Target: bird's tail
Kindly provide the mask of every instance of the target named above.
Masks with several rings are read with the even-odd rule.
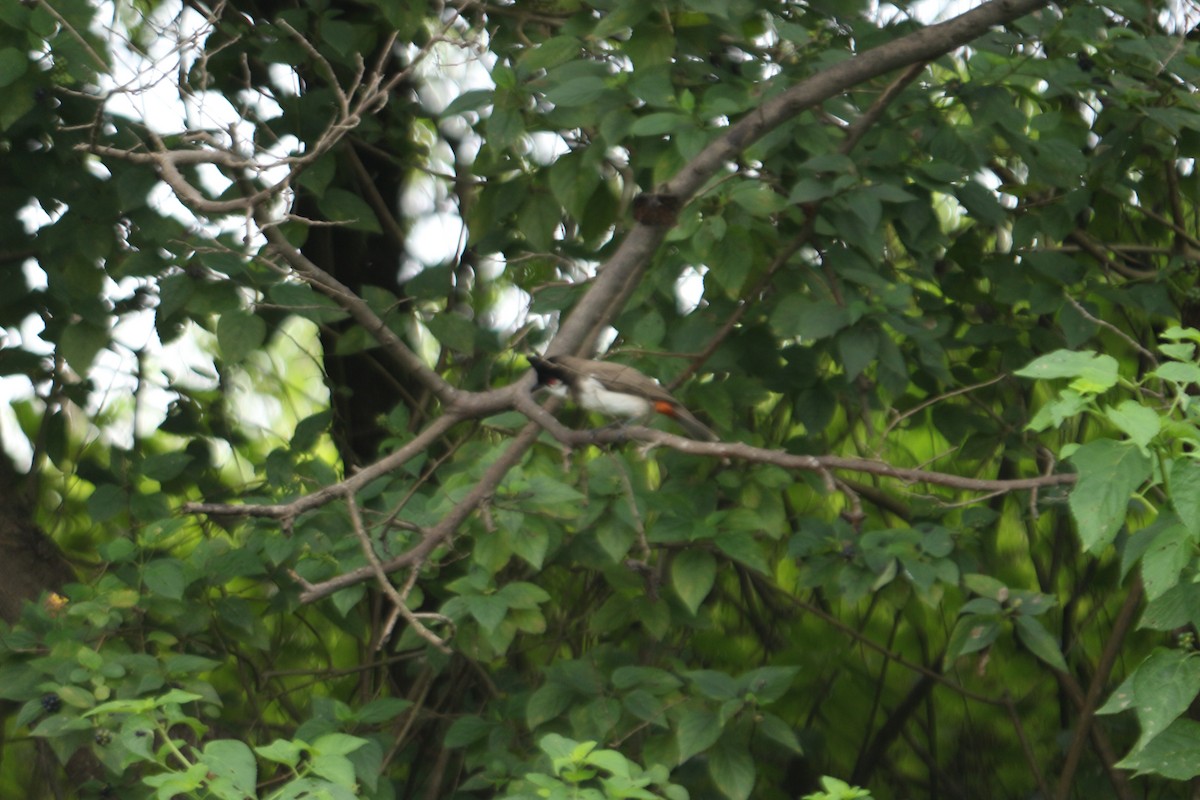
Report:
[[[682,427],[689,437],[697,440],[715,442],[721,438],[714,432],[702,423],[684,407],[680,405],[675,405],[665,412],[674,419]]]

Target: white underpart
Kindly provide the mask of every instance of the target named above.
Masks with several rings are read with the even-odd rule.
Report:
[[[596,412],[618,417],[635,418],[649,415],[653,409],[652,403],[647,399],[628,394],[608,390],[596,379],[590,376],[583,376],[578,380],[576,402],[585,409]]]

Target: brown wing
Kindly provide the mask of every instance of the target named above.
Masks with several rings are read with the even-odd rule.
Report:
[[[575,375],[591,375],[601,382],[607,389],[643,397],[654,402],[665,402],[674,406],[679,404],[659,383],[632,367],[610,362],[593,361],[572,356],[555,356],[552,361]]]

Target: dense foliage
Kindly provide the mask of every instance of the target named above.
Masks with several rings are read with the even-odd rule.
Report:
[[[8,398],[0,495],[0,698],[6,705],[0,796],[151,798],[742,798],[1183,796],[1200,769],[1197,548],[1200,543],[1198,204],[1200,117],[1196,9],[1167,2],[994,0],[933,25],[908,7],[824,0],[559,0],[512,3],[258,0],[115,3],[37,0],[0,4],[0,365]],[[668,422],[620,427],[534,394],[525,353],[598,353],[656,376],[721,435],[716,444],[687,440]]]

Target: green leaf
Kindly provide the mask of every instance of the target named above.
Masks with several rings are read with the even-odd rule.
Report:
[[[673,112],[656,112],[637,118],[630,127],[630,133],[635,136],[656,136],[673,133],[677,130],[692,126],[691,119],[684,115]]]
[[[1105,407],[1105,415],[1139,447],[1145,448],[1158,433],[1161,425],[1161,420],[1157,412],[1133,400],[1125,400],[1115,407]]]
[[[1063,389],[1057,398],[1048,402],[1040,408],[1028,424],[1026,429],[1034,432],[1057,428],[1064,422],[1090,407],[1092,403],[1092,398],[1081,394],[1070,389]]]
[[[977,573],[970,573],[963,576],[963,584],[971,591],[981,596],[992,600],[999,601],[1002,595],[1007,595],[1008,591],[1007,585],[1001,581],[991,576]]]
[[[1070,494],[1069,505],[1085,550],[1095,553],[1111,543],[1116,533],[1125,522],[1129,500],[1134,491],[1150,477],[1151,460],[1136,446],[1107,439],[1101,439],[1083,445],[1071,455],[1070,460],[1078,470],[1079,479]]]
[[[683,673],[683,677],[690,681],[695,689],[703,696],[713,700],[724,701],[736,698],[738,691],[738,684],[731,676],[726,673],[714,670],[696,670]]]
[[[315,291],[306,283],[297,283],[288,282],[273,284],[266,294],[277,305],[288,309],[289,313],[297,314],[316,323],[325,323],[347,317],[347,313],[326,296]]]
[[[541,725],[560,716],[570,705],[575,698],[574,692],[558,683],[550,682],[537,689],[531,696],[526,706],[526,724],[531,731]]]
[[[255,752],[266,760],[295,767],[306,754],[308,746],[303,742],[278,739],[268,745],[255,748]]]
[[[878,230],[882,217],[882,204],[878,197],[872,192],[859,189],[854,189],[844,195],[841,200],[862,223],[862,229],[869,231]]]
[[[405,290],[410,297],[418,299],[439,301],[447,296],[450,291],[454,278],[453,272],[447,265],[427,266],[423,268],[404,285]],[[394,303],[388,302],[389,307]]]
[[[216,740],[204,744],[202,763],[206,764],[210,791],[218,797],[252,797],[256,795],[257,767],[254,755],[249,746],[239,740]]]
[[[109,332],[87,322],[80,321],[68,326],[63,332],[58,343],[60,353],[72,370],[81,375],[87,375],[96,356],[100,350],[107,346],[109,339]]]
[[[23,75],[28,68],[29,60],[21,50],[11,47],[0,48],[0,88],[7,87]]]
[[[836,339],[841,365],[847,381],[855,380],[867,366],[877,360],[879,349],[879,333],[874,329],[860,324],[840,332]]]
[[[441,113],[443,118],[479,110],[491,104],[494,97],[494,89],[476,89],[463,92],[453,99]]]
[[[967,210],[971,216],[991,226],[997,226],[1003,224],[1007,217],[1007,213],[992,190],[973,180],[968,180],[960,187],[956,193],[957,198]]]
[[[853,323],[854,319],[849,310],[832,302],[815,302],[794,294],[783,298],[776,307],[771,316],[771,323],[780,336],[788,338],[797,337],[804,341],[813,341],[829,337]]]
[[[1133,702],[1141,730],[1139,741],[1135,749],[1139,749],[1161,733],[1175,720],[1186,711],[1200,692],[1200,655],[1186,651],[1160,649],[1140,664],[1132,676]]]
[[[1177,326],[1170,326],[1160,334],[1161,338],[1174,341],[1183,340],[1190,340],[1194,342],[1200,343],[1200,330],[1191,327],[1185,328]]]
[[[623,690],[636,686],[643,688],[654,694],[664,694],[672,691],[683,685],[679,678],[666,670],[650,667],[625,666],[614,670],[611,680],[615,688]]]
[[[1185,781],[1200,775],[1200,723],[1187,719],[1176,719],[1168,728],[1143,746],[1136,749],[1115,765],[1121,769],[1131,770],[1138,774],[1157,774],[1172,780]]]
[[[178,600],[182,598],[186,583],[183,565],[178,559],[170,558],[161,558],[150,562],[143,567],[142,578],[147,588],[156,595],[170,599]]]
[[[266,337],[267,327],[265,321],[256,315],[245,311],[236,311],[222,314],[217,325],[217,339],[223,358],[231,364],[240,363],[261,347]]]
[[[536,569],[541,570],[550,547],[550,536],[547,530],[535,522],[531,522],[528,526],[521,528],[510,528],[506,526],[505,530],[512,552]]]
[[[717,562],[713,555],[707,551],[699,549],[689,549],[677,555],[671,562],[671,577],[672,585],[677,594],[692,614],[696,614],[701,604],[713,587],[717,571]]]
[[[763,182],[746,180],[738,182],[729,193],[729,200],[754,216],[763,217],[779,211],[787,206],[787,200],[777,193],[769,186]]]
[[[201,700],[205,699],[203,695],[195,692],[188,692],[179,688],[172,688],[174,689],[155,698],[154,703],[157,709],[167,705],[181,705],[187,703],[193,703],[197,700]],[[210,668],[215,667],[217,663],[209,658],[203,658],[199,656],[191,656],[209,664]]]
[[[564,108],[576,108],[595,103],[608,88],[606,79],[597,75],[584,75],[571,78],[549,89],[545,94],[545,99],[549,102]]]
[[[0,133],[8,130],[34,108],[37,87],[32,80],[32,76],[28,75],[17,79],[15,83],[5,91],[0,93]]]
[[[343,756],[355,751],[366,744],[368,740],[358,737],[340,733],[332,733],[317,738],[312,744],[312,749],[316,753],[339,756]]]
[[[842,184],[843,178],[839,178],[836,182],[827,181],[809,177],[805,177],[795,183],[792,187],[788,197],[789,202],[795,204],[809,203],[829,197],[835,194],[841,188],[845,188]]]
[[[973,614],[959,616],[947,644],[945,659],[947,665],[952,664],[954,660],[961,656],[980,651],[990,646],[997,638],[1001,629],[999,621],[992,617]]]
[[[540,251],[549,251],[553,245],[555,232],[562,220],[562,209],[553,195],[548,192],[535,192],[528,196],[517,216],[518,229],[533,248]]]
[[[603,15],[591,32],[591,36],[597,39],[605,39],[630,29],[644,18],[651,12],[653,5],[639,2],[621,2]],[[639,37],[630,37],[633,41]]]
[[[791,686],[799,671],[798,667],[773,666],[755,669],[740,676],[737,682],[740,689],[753,695],[761,705],[773,702],[781,698]]]
[[[193,460],[192,455],[186,452],[178,452],[164,453],[148,456],[142,464],[142,473],[147,477],[160,482],[170,481],[179,476]]]
[[[332,412],[324,410],[304,418],[297,423],[289,443],[289,448],[297,452],[305,452],[311,449],[325,432],[329,430],[332,419]]]
[[[551,599],[550,594],[537,585],[526,582],[514,582],[504,586],[496,595],[506,603],[509,608],[526,609],[535,609],[540,604],[547,602]]]
[[[717,536],[715,543],[720,550],[735,560],[765,575],[771,575],[772,571],[763,546],[752,533],[745,531],[724,531]]]
[[[1193,537],[1200,538],[1200,464],[1190,458],[1178,458],[1169,462],[1168,485],[1171,501],[1181,521]]]
[[[501,152],[515,144],[525,133],[522,116],[515,110],[497,105],[493,110],[487,121],[485,128],[486,135],[495,151]]]
[[[559,762],[572,761],[576,759],[576,753],[581,743],[556,733],[549,733],[538,741],[539,748],[555,762],[555,768],[557,772]]]
[[[437,340],[445,346],[461,353],[472,353],[475,349],[475,338],[477,330],[475,324],[467,318],[452,312],[444,312],[435,315],[427,321],[426,325]]]
[[[1158,350],[1165,356],[1171,359],[1182,362],[1194,362],[1196,354],[1196,345],[1193,343],[1175,343],[1173,344],[1163,344],[1159,346]]]
[[[486,632],[494,632],[507,613],[508,607],[504,601],[497,596],[476,595],[464,597],[469,612]]]
[[[756,770],[748,748],[735,737],[722,737],[718,745],[710,751],[708,764],[710,776],[723,795],[731,800],[746,800],[753,790],[756,777]]]
[[[355,785],[355,771],[352,761],[341,755],[320,754],[313,758],[311,762],[311,768],[313,773],[327,779],[335,785],[350,789]]]
[[[180,796],[195,796],[194,792],[205,784],[209,771],[207,763],[203,761],[198,761],[182,772],[171,772],[155,775],[148,775],[142,778],[142,782],[158,791],[153,796],[158,800],[166,800]],[[146,761],[154,760],[148,756],[142,756]]]
[[[582,45],[581,41],[574,36],[565,35],[552,37],[541,42],[538,46],[527,51],[519,60],[520,66],[525,70],[531,72],[544,69],[551,69],[572,60],[581,53]]]
[[[113,518],[126,508],[128,500],[125,493],[120,487],[110,484],[103,484],[96,487],[87,501],[87,510],[94,522],[105,522]]]
[[[358,195],[343,189],[329,188],[318,200],[318,205],[321,211],[329,221],[343,224],[345,227],[370,233],[381,233],[382,229],[377,217],[368,203]]]
[[[1147,599],[1152,601],[1156,600],[1179,583],[1180,576],[1192,559],[1195,537],[1185,526],[1177,522],[1162,525],[1152,534],[1153,538],[1142,556],[1142,573]],[[1148,530],[1139,535],[1150,535]]]
[[[1200,383],[1200,366],[1194,363],[1176,362],[1167,362],[1151,372],[1150,376],[1171,382],[1185,385],[1189,384]]]
[[[706,707],[694,707],[686,710],[680,717],[675,727],[676,740],[678,749],[678,763],[682,764],[694,756],[707,750],[715,744],[720,737],[722,730],[717,714]]]
[[[475,715],[467,715],[454,721],[447,731],[442,743],[449,748],[460,748],[468,746],[486,737],[497,726]]]
[[[1083,394],[1097,394],[1112,388],[1118,381],[1118,362],[1113,357],[1088,351],[1079,351],[1059,350],[1036,359],[1025,367],[1015,372],[1017,376],[1036,379],[1075,378],[1070,384],[1071,388]]]
[[[597,767],[619,777],[628,778],[631,773],[629,760],[619,752],[614,750],[603,749],[592,751],[583,759],[583,763]]]
[[[529,478],[528,489],[536,498],[539,505],[550,506],[565,504],[580,504],[586,502],[586,497],[574,487],[550,475],[534,475]]]
[[[1021,615],[1015,618],[1015,628],[1018,640],[1023,644],[1038,658],[1056,670],[1065,672],[1068,668],[1058,644],[1045,628],[1040,621],[1031,616]]]
[[[803,754],[803,749],[793,727],[777,716],[768,712],[764,712],[760,716],[756,728],[757,732],[797,754]]]
[[[550,167],[548,180],[552,195],[560,206],[577,219],[582,219],[586,213],[587,204],[600,181],[600,174],[582,153],[571,153],[560,158]],[[550,214],[556,214],[555,210],[551,209]]]
[[[374,724],[397,719],[402,713],[413,705],[412,701],[403,698],[383,697],[369,702],[355,713],[355,719],[359,722],[365,724]]]
[[[1096,715],[1108,715],[1121,713],[1133,707],[1134,701],[1133,675],[1131,673],[1112,694],[1102,707],[1096,710]]]

